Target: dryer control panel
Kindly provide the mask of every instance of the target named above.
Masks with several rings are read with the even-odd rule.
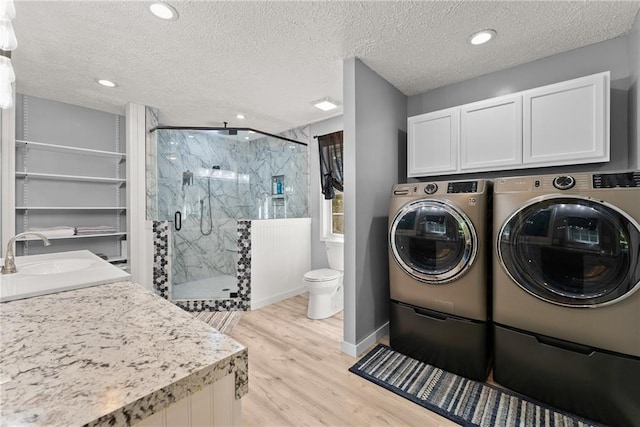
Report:
[[[482,194],[486,192],[489,185],[486,180],[481,180],[459,181],[453,181],[449,182],[445,181],[408,183],[395,185],[392,191],[392,197],[404,196],[411,197],[421,197],[440,196],[446,194]]]
[[[460,181],[458,182],[449,182],[447,188],[447,193],[476,193],[478,189],[478,181]]]
[[[640,172],[629,172],[627,173],[594,174],[593,173],[592,181],[594,189],[609,188],[640,188]]]

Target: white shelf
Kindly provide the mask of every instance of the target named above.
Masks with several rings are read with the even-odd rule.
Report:
[[[90,182],[109,183],[113,183],[124,184],[126,181],[126,179],[114,178],[109,178],[86,176],[60,175],[62,174],[37,173],[27,172],[16,172],[15,174],[17,178],[30,178],[43,179],[60,180],[81,181]]]
[[[65,151],[78,154],[99,156],[104,157],[118,157],[125,159],[127,154],[123,153],[91,149],[74,147],[53,144],[21,140],[16,140],[16,146],[22,147],[42,149],[54,151]]]
[[[44,206],[34,207],[18,206],[14,209],[19,210],[122,210],[122,211],[126,210],[126,207],[46,207]]]
[[[79,235],[68,236],[58,237],[48,237],[49,240],[65,240],[69,239],[92,238],[103,237],[120,236],[124,236],[128,234],[125,232],[119,232],[115,233],[101,233],[97,234]],[[40,239],[36,237],[32,238],[23,238],[17,239],[15,240],[21,242],[30,241],[39,241]]]

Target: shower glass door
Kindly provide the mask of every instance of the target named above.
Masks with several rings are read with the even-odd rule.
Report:
[[[236,130],[191,130],[159,129],[155,131],[157,148],[157,219],[171,221],[172,247],[171,263],[172,281],[170,289],[171,300],[212,300],[237,297],[238,220],[264,219],[307,216],[308,157],[307,146],[288,142],[252,131]],[[273,176],[279,176],[279,185],[273,186]]]

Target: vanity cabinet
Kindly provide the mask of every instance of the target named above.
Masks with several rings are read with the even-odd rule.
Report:
[[[420,115],[408,118],[408,146],[407,155],[408,177],[417,177],[444,174],[450,174],[600,162],[609,162],[609,108],[610,72],[604,72],[581,78]]]

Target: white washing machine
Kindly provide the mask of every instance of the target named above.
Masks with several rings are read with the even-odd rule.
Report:
[[[490,353],[488,314],[489,299],[488,295],[489,271],[488,267],[490,234],[487,230],[489,223],[488,219],[490,183],[484,180],[417,183],[395,185],[392,193],[389,219],[390,321],[390,345],[397,351],[449,371],[474,379],[483,380],[487,377]]]
[[[622,173],[585,173],[505,178],[494,181],[494,269],[493,274],[494,380],[504,386],[587,418],[613,425],[639,425],[640,415],[640,172]]]

